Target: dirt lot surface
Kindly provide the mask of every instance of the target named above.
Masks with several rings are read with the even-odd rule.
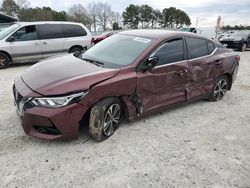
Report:
[[[81,137],[77,140],[69,142],[50,142],[36,139],[25,135],[16,117],[11,88],[15,77],[31,65],[13,66],[5,70],[0,70],[0,187],[77,187],[138,188],[179,187],[183,188],[190,187],[238,187],[245,188],[250,187],[250,51],[239,54],[241,58],[239,74],[232,91],[228,92],[223,101],[213,103],[202,101],[176,108],[136,121],[123,123],[111,138],[101,143],[88,139],[88,134],[83,132]]]

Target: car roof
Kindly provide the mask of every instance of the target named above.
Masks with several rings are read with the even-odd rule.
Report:
[[[21,26],[36,24],[36,25],[45,24],[69,24],[81,25],[83,24],[74,22],[62,21],[38,21],[36,22],[15,22],[18,24],[23,25]]]
[[[192,37],[203,38],[209,40],[211,40],[205,37],[203,37],[194,33],[187,32],[175,31],[166,30],[158,29],[139,29],[137,30],[131,30],[120,32],[119,34],[127,35],[131,35],[141,37],[157,39],[163,38],[178,37],[182,37],[187,36]]]

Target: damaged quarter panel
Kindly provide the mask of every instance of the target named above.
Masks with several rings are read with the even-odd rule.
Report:
[[[130,119],[137,115],[136,114],[136,109],[134,105],[131,100],[132,95],[135,93],[136,85],[136,72],[131,70],[134,70],[134,68],[130,68],[128,69],[122,69],[117,76],[92,86],[92,87],[89,92],[89,93],[80,104],[85,105],[89,107],[91,107],[95,104],[102,99],[109,97],[116,97],[120,98],[125,105],[125,109],[124,109]]]

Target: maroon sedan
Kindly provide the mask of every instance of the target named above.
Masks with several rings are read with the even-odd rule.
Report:
[[[76,139],[79,134],[79,128],[84,119],[88,118],[89,134],[95,140],[101,141],[111,136],[118,127],[123,117],[130,119],[149,114],[177,104],[200,99],[207,99],[211,101],[217,101],[222,99],[227,91],[230,90],[236,77],[239,65],[239,56],[234,52],[211,40],[189,33],[158,30],[133,30],[119,33],[94,46],[83,54],[78,56],[71,54],[46,60],[33,66],[16,79],[13,88],[17,111],[22,123],[25,132],[35,137],[51,140],[64,139]]]

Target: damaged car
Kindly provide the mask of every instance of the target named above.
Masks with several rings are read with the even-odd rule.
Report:
[[[191,33],[161,30],[132,30],[122,32],[110,37],[81,54],[75,53],[49,59],[32,66],[18,77],[15,81],[13,88],[14,97],[18,115],[24,130],[28,135],[49,140],[74,139],[78,138],[80,127],[86,118],[89,129],[89,136],[98,141],[102,141],[114,134],[122,120],[126,118],[130,120],[156,112],[171,106],[196,100],[205,99],[212,101],[220,101],[232,86],[236,78],[239,65],[240,57],[233,51],[212,40]]]

